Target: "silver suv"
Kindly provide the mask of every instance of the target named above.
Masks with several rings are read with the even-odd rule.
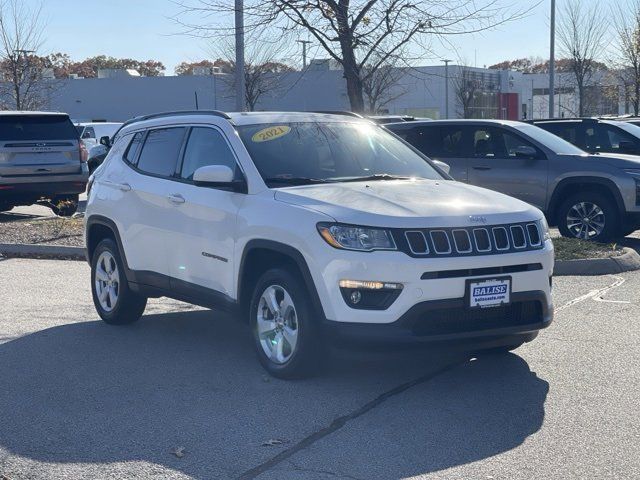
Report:
[[[498,191],[523,200],[541,209],[553,225],[557,225],[562,235],[597,241],[606,241],[632,232],[640,228],[640,157],[618,154],[589,154],[561,138],[533,125],[520,122],[496,120],[449,120],[390,124],[385,127],[404,139],[425,155],[449,164],[452,176],[457,180]]]
[[[77,131],[67,114],[43,112],[0,112],[0,211],[7,211],[16,206],[42,202],[51,207],[56,214],[70,215],[76,212],[79,194],[84,192],[89,174],[87,164],[87,152],[80,139]]]

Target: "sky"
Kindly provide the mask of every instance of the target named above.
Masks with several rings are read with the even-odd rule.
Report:
[[[46,26],[41,54],[60,52],[68,53],[74,61],[101,54],[110,56],[134,58],[140,60],[154,59],[162,61],[167,68],[166,74],[171,76],[176,65],[183,61],[195,61],[207,58],[209,49],[205,41],[180,34],[182,28],[172,19],[180,10],[173,0],[22,0],[27,5],[43,5],[43,16]],[[434,45],[435,52],[429,54],[418,64],[423,65],[437,64],[441,58],[462,59],[469,65],[488,66],[504,60],[533,56],[549,57],[549,0],[543,0],[526,18],[511,22],[492,31],[455,37],[452,45]],[[595,1],[606,7],[617,0],[581,0],[585,5]],[[537,0],[504,0],[518,5],[536,3]],[[312,52],[309,57],[327,57],[321,52]],[[557,0],[559,10],[565,0]]]

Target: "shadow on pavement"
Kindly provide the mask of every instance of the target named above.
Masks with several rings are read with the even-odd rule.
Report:
[[[95,320],[50,328],[0,345],[0,446],[15,455],[53,464],[146,461],[199,478],[231,478],[259,465],[303,438],[329,425],[333,419],[351,412],[397,385],[464,360],[426,351],[373,354],[340,352],[320,377],[300,382],[283,382],[267,377],[254,357],[247,327],[236,322],[213,319],[210,311],[193,311],[144,316],[142,321],[127,327],[112,327]],[[531,373],[526,362],[513,354],[492,359],[467,362],[382,404],[353,422],[386,410],[381,406],[393,401],[399,409],[392,417],[377,423],[392,443],[378,451],[379,432],[367,431],[352,443],[354,462],[361,458],[365,476],[401,477],[474,461],[515,447],[541,427],[548,384]],[[402,446],[421,444],[420,455],[408,458]],[[271,439],[283,439],[286,443],[279,447],[266,447],[261,444]],[[179,459],[169,453],[177,447],[185,447],[185,456]],[[350,429],[352,422],[328,438]]]

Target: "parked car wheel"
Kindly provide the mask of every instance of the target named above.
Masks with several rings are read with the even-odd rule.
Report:
[[[116,243],[110,239],[104,239],[98,245],[93,253],[91,265],[91,278],[92,294],[95,307],[99,315],[106,323],[119,325],[132,323],[138,320],[143,313],[146,306],[147,298],[139,295],[131,291],[126,278],[123,264]]]
[[[79,195],[72,195],[67,197],[55,197],[51,202],[49,206],[54,213],[58,216],[65,217],[69,217],[73,215],[77,212],[79,200]]]
[[[322,344],[321,332],[308,292],[303,288],[304,283],[296,274],[286,269],[276,268],[267,271],[262,275],[256,284],[250,304],[249,313],[256,351],[260,362],[269,373],[277,378],[290,379],[311,376],[318,367]]]
[[[600,242],[605,242],[617,237],[620,233],[620,215],[614,203],[608,197],[596,192],[586,192],[572,195],[563,202],[558,211],[558,227],[562,236]]]

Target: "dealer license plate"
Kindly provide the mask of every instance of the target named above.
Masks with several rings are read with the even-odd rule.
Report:
[[[475,307],[484,308],[493,307],[510,304],[511,282],[511,278],[502,278],[498,279],[490,279],[475,281],[469,281],[468,296],[469,294],[469,306],[473,308]]]

